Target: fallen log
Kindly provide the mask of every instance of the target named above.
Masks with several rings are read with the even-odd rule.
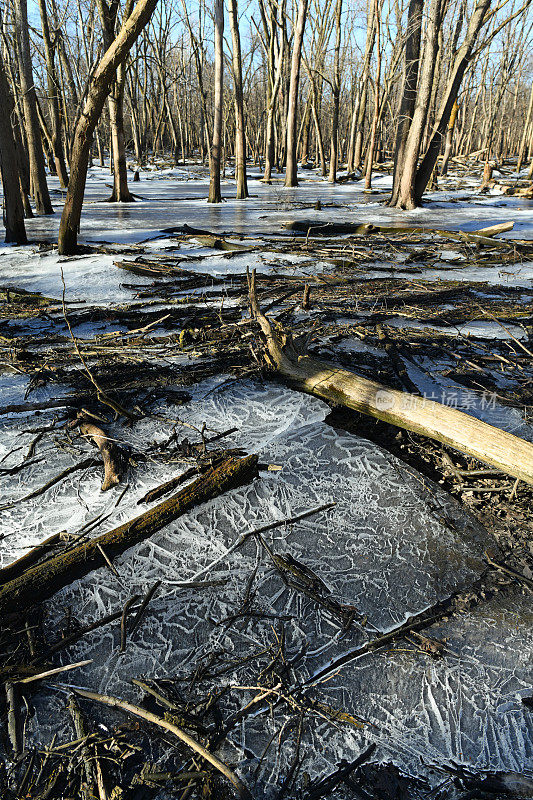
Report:
[[[110,558],[117,556],[137,543],[150,536],[195,506],[247,482],[257,475],[257,455],[251,455],[243,458],[230,457],[217,467],[201,475],[178,493],[137,517],[96,538],[82,543],[33,567],[0,587],[0,615],[30,607],[51,597],[55,592],[91,571],[105,565],[102,551]]]
[[[510,231],[514,228],[514,221],[509,221],[509,222],[498,224],[475,230],[473,233],[479,235],[486,237],[493,237],[502,233]]]
[[[329,236],[353,234],[362,235],[378,231],[374,224],[344,223],[338,223],[308,220],[297,220],[283,223],[284,228],[294,233],[299,234],[317,236]]]
[[[319,360],[297,350],[291,336],[277,323],[273,325],[261,311],[257,299],[254,271],[249,279],[249,290],[252,315],[257,319],[266,341],[266,354],[269,364],[294,387],[300,390],[441,442],[491,465],[533,486],[533,444],[449,406],[412,394],[392,389],[379,383],[359,376],[334,364]]]

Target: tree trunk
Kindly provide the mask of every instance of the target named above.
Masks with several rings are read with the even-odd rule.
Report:
[[[5,238],[6,243],[14,242],[18,244],[26,244],[27,240],[24,221],[24,214],[17,163],[17,157],[16,148],[11,121],[13,110],[13,101],[9,87],[2,57],[0,51],[0,107],[2,111],[0,115],[0,170],[2,181],[4,200],[3,219],[6,231]]]
[[[526,119],[521,140],[517,165],[517,173],[520,172],[523,163],[526,155],[526,149],[529,145],[531,140],[531,121],[533,113],[533,85],[532,83]]]
[[[399,119],[397,128],[394,167],[393,187],[391,199],[388,205],[395,206],[398,201],[401,168],[404,162],[406,143],[416,103],[418,75],[420,59],[420,51],[422,19],[424,0],[410,0],[408,13],[405,52],[404,80],[402,97],[399,112]]]
[[[340,82],[341,78],[340,69],[341,25],[342,0],[337,0],[335,14],[336,39],[335,40],[332,89],[333,101],[330,148],[329,182],[334,183],[336,182],[338,159],[338,138],[339,117],[340,95]]]
[[[236,488],[250,481],[257,473],[257,456],[251,455],[243,458],[230,457],[217,467],[210,470],[182,489],[178,493],[135,518],[106,533],[72,548],[26,570],[21,574],[6,582],[0,588],[0,615],[34,605],[52,596],[55,592],[91,571],[104,565],[102,550],[110,558],[114,558],[137,543],[152,535],[195,506],[220,495],[225,491]]]
[[[108,99],[108,103],[111,131],[111,136],[113,167],[113,190],[108,202],[134,202],[134,198],[128,187],[124,126],[124,96],[125,74],[125,64],[121,64],[117,69],[116,78],[114,82]]]
[[[76,252],[77,238],[81,215],[89,157],[92,141],[92,137],[118,66],[125,61],[131,47],[149,20],[157,4],[157,0],[138,0],[132,13],[124,22],[120,31],[111,46],[106,52],[94,72],[88,88],[87,97],[75,131],[71,156],[71,172],[65,205],[60,223],[58,244],[60,255],[70,255]]]
[[[51,137],[51,143],[56,172],[61,187],[66,188],[68,184],[68,176],[65,161],[62,138],[62,126],[59,100],[60,96],[60,89],[58,77],[55,65],[55,48],[52,43],[45,0],[38,0],[40,12],[46,63],[48,93],[52,126]]]
[[[457,99],[453,105],[448,125],[445,149],[440,172],[441,176],[445,176],[447,173],[450,157],[452,152],[453,138],[454,131],[459,109]]]
[[[36,103],[37,101],[31,60],[27,8],[27,0],[14,0],[16,27],[17,44],[20,66],[20,85],[27,143],[30,166],[30,180],[37,213],[42,214],[54,214],[49,194],[46,178],[44,158],[40,137],[39,126]]]
[[[375,40],[376,27],[375,29],[374,4],[369,0],[369,6],[367,14],[367,33],[365,49],[358,101],[354,110],[353,142],[352,157],[349,167],[350,172],[360,168],[362,159],[363,131],[366,112],[371,61]]]
[[[126,73],[124,62],[117,67],[116,74],[108,99],[111,145],[111,164],[113,175],[113,190],[111,195],[108,199],[109,202],[135,202],[128,188],[124,130],[124,97]],[[117,0],[97,0],[98,9],[103,31],[104,46],[107,50],[113,42],[119,6]],[[127,0],[124,10],[123,20],[127,19],[131,12],[133,0]]]
[[[379,0],[375,0],[374,11],[376,35],[376,51],[377,55],[376,68],[376,76],[374,84],[374,111],[369,146],[367,156],[367,167],[365,179],[365,190],[371,189],[371,179],[376,141],[377,128],[380,114],[380,98],[379,94],[380,90],[381,66],[381,44],[380,39],[381,13],[382,5]]]
[[[210,166],[211,170],[208,203],[218,203],[222,202],[221,191],[221,171],[223,107],[223,48],[224,14],[223,0],[214,0],[215,38],[215,64],[214,87],[214,116]]]
[[[294,187],[298,185],[297,174],[297,116],[298,94],[303,38],[307,12],[308,0],[299,0],[297,18],[295,27],[291,68],[287,120],[286,145],[286,166],[285,187]]]
[[[244,199],[248,197],[246,166],[246,147],[242,68],[241,44],[240,39],[237,0],[229,0],[229,14],[233,48],[233,57],[232,62],[235,93],[235,118],[236,122],[235,141],[235,171],[237,188],[236,199]]]
[[[422,138],[424,133],[432,90],[435,65],[438,47],[438,35],[442,19],[443,0],[431,0],[425,34],[425,44],[419,79],[415,106],[411,122],[403,150],[403,162],[397,161],[396,168],[398,175],[398,194],[395,206],[404,209],[412,209],[416,207],[415,183]],[[421,15],[418,19],[422,25]],[[413,25],[418,23],[414,19]]]
[[[436,124],[425,155],[416,174],[415,203],[419,204],[430,178],[438,158],[444,133],[448,124],[453,106],[456,100],[464,73],[469,62],[475,42],[485,19],[491,0],[478,0],[475,9],[470,17],[464,41],[456,53],[453,65],[437,116]]]
[[[270,362],[282,377],[299,390],[439,441],[533,485],[533,444],[492,426],[456,409],[422,397],[393,389],[340,368],[334,364],[322,361],[296,351],[290,336],[278,327],[274,329],[268,319],[261,312],[257,301],[254,273],[250,282],[250,297],[252,310],[263,332]]]

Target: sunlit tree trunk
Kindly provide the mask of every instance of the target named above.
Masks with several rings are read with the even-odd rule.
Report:
[[[371,130],[369,146],[367,156],[367,166],[365,178],[365,189],[371,189],[371,178],[376,142],[376,137],[380,111],[380,90],[381,68],[381,45],[380,38],[381,16],[381,5],[379,0],[375,0],[374,10],[376,33],[376,51],[377,55],[376,64],[376,75],[374,85],[374,111]]]
[[[399,186],[407,139],[416,103],[418,75],[419,68],[422,19],[424,0],[411,0],[409,5],[405,46],[405,60],[403,89],[399,112],[399,117],[396,138],[392,195],[389,205],[394,206],[398,202]]]
[[[229,14],[232,37],[233,53],[232,63],[235,92],[235,118],[236,122],[235,141],[235,166],[237,189],[236,198],[241,199],[248,197],[246,166],[246,151],[245,126],[242,69],[242,62],[238,15],[237,0],[229,0]]]
[[[471,56],[473,48],[490,6],[491,0],[478,0],[473,12],[470,17],[464,41],[456,52],[452,68],[438,111],[433,132],[427,150],[416,174],[415,203],[419,204],[437,161],[445,131],[448,124],[453,106],[457,98],[463,76]]]
[[[333,76],[332,86],[333,104],[333,109],[331,129],[330,154],[329,177],[329,182],[334,183],[336,182],[338,159],[338,137],[341,75],[340,70],[341,26],[342,0],[337,0],[335,14],[335,23],[336,35],[334,53]]]
[[[77,124],[74,136],[71,157],[71,171],[66,200],[60,224],[58,243],[59,253],[64,255],[76,253],[77,238],[81,215],[92,137],[118,66],[126,59],[132,45],[148,22],[157,4],[157,0],[138,0],[132,13],[124,22],[120,31],[109,49],[105,53],[92,76],[83,109]]]
[[[44,157],[41,143],[37,107],[37,101],[34,83],[30,50],[29,29],[27,11],[27,0],[14,0],[17,40],[20,68],[20,86],[30,167],[30,181],[37,214],[54,214],[50,198],[46,178]]]
[[[440,173],[444,177],[447,173],[453,145],[453,139],[455,127],[459,110],[459,106],[456,99],[454,103],[448,124],[445,149],[442,163]]]
[[[224,14],[223,0],[214,0],[214,18],[215,28],[214,32],[215,52],[214,97],[214,115],[210,165],[210,182],[208,203],[218,203],[222,202],[221,191],[221,165],[223,125],[223,48]]]
[[[306,20],[308,0],[299,0],[297,18],[295,27],[291,68],[289,95],[287,119],[286,148],[286,166],[285,187],[293,187],[298,185],[297,176],[297,116],[298,94],[303,38]]]
[[[415,183],[420,149],[425,128],[433,84],[434,70],[438,46],[438,33],[441,25],[443,0],[431,0],[429,8],[425,34],[425,42],[415,105],[411,122],[403,151],[403,158],[401,162],[397,160],[398,182],[398,194],[395,206],[406,209],[411,209],[416,207]],[[420,26],[422,21],[420,16]]]
[[[55,47],[52,42],[49,26],[46,4],[45,0],[38,0],[40,13],[46,62],[47,82],[52,129],[51,134],[51,143],[56,172],[61,187],[65,189],[68,184],[68,176],[65,161],[62,138],[62,128],[60,108],[60,87],[57,72],[55,66]]]

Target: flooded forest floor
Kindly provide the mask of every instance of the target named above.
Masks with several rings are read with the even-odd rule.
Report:
[[[250,315],[248,273],[255,269],[259,304],[277,330],[289,331],[305,352],[393,389],[445,404],[533,443],[533,206],[527,197],[512,196],[523,182],[505,165],[488,193],[480,194],[480,166],[458,167],[420,210],[402,214],[383,207],[391,177],[383,170],[369,195],[354,180],[332,187],[310,172],[295,191],[251,179],[251,199],[232,201],[234,183],[227,179],[221,208],[206,206],[206,179],[199,167],[168,168],[154,163],[134,185],[138,200],[127,207],[105,203],[107,175],[96,167],[90,172],[79,256],[61,259],[55,246],[57,218],[30,221],[31,245],[0,250],[0,477],[0,590],[2,671],[0,788],[6,798],[93,797],[133,800],[170,797],[339,798],[474,798],[533,797],[532,653],[533,487],[437,441],[294,390],[269,365],[259,327]],[[515,228],[495,237],[487,227],[512,221]]]

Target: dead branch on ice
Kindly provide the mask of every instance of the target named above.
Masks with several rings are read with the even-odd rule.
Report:
[[[101,428],[94,424],[87,415],[82,413],[71,423],[71,427],[78,427],[82,436],[86,437],[96,445],[101,453],[104,465],[104,479],[102,483],[101,490],[106,491],[119,483],[121,479],[125,461],[123,453],[121,449]]]
[[[243,458],[229,457],[217,467],[203,474],[176,494],[135,518],[91,540],[86,541],[35,566],[0,586],[0,615],[16,610],[17,612],[51,597],[55,592],[94,569],[103,566],[102,550],[112,559],[137,543],[150,536],[195,506],[250,481],[257,473],[257,455],[251,455]]]
[[[491,465],[533,486],[533,444],[479,420],[456,409],[422,397],[395,390],[357,375],[334,364],[316,359],[297,350],[290,334],[277,323],[272,323],[261,311],[257,297],[254,270],[249,279],[249,292],[251,311],[259,324],[266,341],[266,356],[270,365],[296,388],[330,402],[339,404],[441,442]]]

